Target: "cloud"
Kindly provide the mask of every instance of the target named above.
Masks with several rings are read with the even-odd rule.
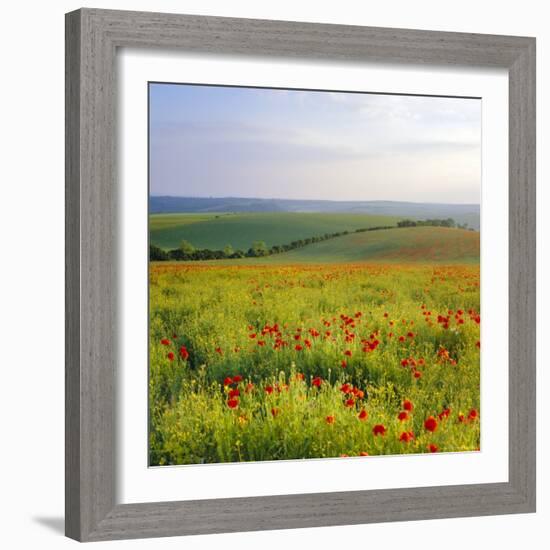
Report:
[[[189,194],[251,196],[286,196],[290,198],[324,198],[413,200],[420,195],[423,200],[436,200],[444,194],[449,202],[477,202],[480,188],[481,107],[480,100],[340,93],[175,86],[177,90],[161,91],[151,103],[151,187],[154,194]]]

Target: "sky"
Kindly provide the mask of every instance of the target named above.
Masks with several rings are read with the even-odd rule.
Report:
[[[344,200],[388,200],[422,202],[479,203],[481,178],[481,99],[381,95],[377,94],[266,89],[175,84],[149,84],[150,156],[150,194],[155,195]]]

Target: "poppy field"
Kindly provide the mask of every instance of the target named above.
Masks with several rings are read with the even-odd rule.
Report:
[[[480,445],[480,263],[398,263],[395,259],[332,263],[283,263],[284,253],[276,263],[264,261],[150,262],[149,465],[166,465],[441,452],[476,451]]]

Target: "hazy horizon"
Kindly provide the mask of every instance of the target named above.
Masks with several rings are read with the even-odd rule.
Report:
[[[407,96],[171,84],[150,84],[150,195],[198,198],[248,198],[281,200],[382,201],[451,204],[479,204],[481,177],[481,101],[477,99]]]
[[[244,196],[226,195],[194,195],[156,194],[150,193],[150,197],[158,198],[163,197],[183,199],[187,198],[194,199],[237,199],[287,201],[304,201],[327,202],[394,202],[420,204],[441,204],[459,206],[480,206],[480,202],[455,203],[447,202],[416,201],[408,200],[384,199],[376,199],[372,200],[366,199],[319,199],[303,198],[273,197]]]

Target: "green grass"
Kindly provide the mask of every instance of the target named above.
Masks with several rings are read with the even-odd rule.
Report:
[[[358,262],[437,263],[479,263],[479,233],[465,230],[439,227],[414,227],[412,228],[400,228],[350,234],[307,246],[265,259],[266,263],[317,263]]]
[[[288,459],[429,452],[431,446],[442,452],[473,451],[479,448],[479,265],[442,265],[354,264],[231,266],[163,262],[150,266],[150,461],[153,465],[206,463]],[[427,429],[424,421],[434,416],[436,430]],[[341,385],[348,384],[362,393],[353,395]],[[413,408],[400,420],[407,399]],[[384,426],[384,435],[376,435],[375,426]],[[239,393],[234,402],[230,391]],[[225,382],[237,375],[241,380]],[[414,436],[403,442],[403,434]]]
[[[150,214],[150,243],[164,249],[176,249],[184,238],[198,248],[222,249],[229,244],[236,249],[247,250],[254,241],[262,240],[269,246],[289,243],[294,240],[347,230],[351,231],[360,228],[393,225],[403,218],[399,217],[359,214],[290,213],[241,213],[237,214]]]
[[[411,227],[354,233],[305,246],[288,252],[260,258],[247,258],[232,260],[217,260],[198,262],[184,262],[188,264],[205,265],[274,265],[297,264],[348,263],[357,263],[366,262],[370,263],[449,264],[459,263],[464,264],[479,264],[480,233],[472,231],[438,227]]]
[[[200,213],[178,214],[169,213],[167,214],[154,214],[150,215],[150,230],[156,232],[167,232],[181,227],[200,222],[211,220],[221,216],[225,216],[228,214],[208,213],[209,214]]]

